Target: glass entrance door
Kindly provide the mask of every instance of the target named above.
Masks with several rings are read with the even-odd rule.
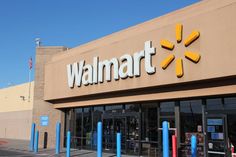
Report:
[[[114,114],[104,114],[103,117],[103,143],[104,143],[103,147],[105,151],[114,152],[115,154],[116,150],[116,135],[119,131],[121,134],[121,148],[122,153],[135,154],[136,156],[139,152],[139,119],[137,116],[131,115],[126,113],[117,115],[113,113]]]
[[[140,137],[139,130],[139,117],[137,116],[127,116],[129,117],[125,117],[127,118],[126,129],[126,138],[125,136],[126,142],[126,148],[125,148],[127,153],[130,154],[134,155],[138,155],[140,150],[140,144],[139,139],[140,139],[139,135]]]
[[[227,129],[227,117],[224,115],[208,115],[206,118],[206,122],[207,128],[206,126],[207,131],[208,151],[208,156],[211,157],[224,157],[229,155],[228,140],[228,133],[226,127]]]
[[[103,137],[104,149],[111,152],[115,152],[116,146],[116,135],[119,131],[121,134],[121,145],[122,151],[125,151],[125,144],[126,138],[125,140],[126,130],[126,118],[124,117],[117,117],[111,116],[113,117],[105,117],[103,120]]]
[[[113,143],[112,145],[113,141],[113,137],[114,123],[112,118],[108,118],[110,119],[103,119],[103,143],[104,143],[103,147],[105,150],[109,150],[108,151],[113,149]]]

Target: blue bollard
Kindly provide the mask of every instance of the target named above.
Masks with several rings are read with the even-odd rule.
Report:
[[[195,135],[192,135],[191,138],[191,157],[197,157],[197,139]]]
[[[121,133],[117,133],[117,157],[121,157]]]
[[[35,131],[35,123],[32,123],[31,130],[30,144],[30,151],[34,151],[34,145]]]
[[[59,154],[60,152],[60,133],[61,125],[58,121],[57,123],[56,126],[56,154]]]
[[[97,127],[97,157],[102,157],[102,123],[100,122],[98,122]]]
[[[38,143],[39,135],[39,131],[37,129],[35,136],[34,150],[34,153],[37,153],[38,151]]]
[[[67,146],[66,153],[66,157],[70,157],[70,148],[71,134],[69,130],[67,133]]]
[[[169,126],[167,125],[169,125],[167,121],[165,121],[162,123],[163,135],[163,157],[169,157]]]

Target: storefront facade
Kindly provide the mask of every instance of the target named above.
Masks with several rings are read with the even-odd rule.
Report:
[[[165,120],[169,121],[172,134],[176,133],[177,137],[179,154],[186,157],[189,153],[189,139],[192,134],[197,135],[199,156],[225,156],[231,154],[231,145],[235,145],[236,135],[235,120],[236,110],[236,72],[234,68],[236,64],[234,50],[236,30],[236,23],[233,19],[236,14],[236,3],[232,0],[221,1],[217,0],[211,0],[198,3],[188,7],[124,30],[75,48],[69,49],[62,47],[38,47],[36,54],[36,66],[34,120],[39,123],[38,116],[45,114],[49,116],[50,126],[38,126],[39,130],[48,132],[49,138],[53,138],[53,129],[57,121],[61,122],[63,127],[62,140],[66,131],[70,130],[72,134],[72,146],[81,149],[96,149],[96,125],[98,121],[103,121],[103,145],[104,151],[115,152],[115,132],[122,132],[122,153],[146,156],[160,156],[162,148],[161,143],[161,123]],[[53,144],[53,139],[49,143]]]
[[[96,149],[96,125],[98,121],[103,121],[103,141],[104,151],[116,153],[116,132],[122,132],[122,152],[125,154],[148,156],[161,156],[162,152],[162,134],[161,129],[163,120],[170,122],[170,128],[174,129],[177,128],[177,135],[179,142],[179,156],[186,156],[191,155],[190,146],[190,141],[191,135],[196,135],[198,138],[198,156],[204,156],[204,150],[205,149],[209,146],[208,150],[205,150],[208,154],[208,156],[227,156],[224,154],[232,154],[228,144],[236,145],[236,117],[235,119],[236,111],[236,97],[232,96],[225,97],[219,97],[199,99],[178,100],[172,101],[151,102],[132,104],[125,104],[75,108],[66,110],[66,130],[70,130],[74,136],[72,140],[72,147],[80,149]],[[171,130],[169,134],[173,135],[175,134],[175,130]],[[207,132],[206,136],[204,136],[204,132]]]

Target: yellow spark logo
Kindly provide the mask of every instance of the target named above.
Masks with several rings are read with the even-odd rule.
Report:
[[[192,33],[188,36],[184,42],[185,47],[187,47],[193,42],[197,39],[199,38],[200,34],[198,31],[192,31]],[[195,63],[198,63],[200,59],[200,55],[198,53],[189,51],[186,51],[184,54],[185,58],[186,58]],[[176,68],[175,66],[176,71],[176,75],[178,78],[182,77],[184,73],[183,70],[183,63],[182,58],[177,58],[175,62],[176,62]],[[161,63],[161,66],[164,71],[176,57],[172,54],[171,54],[165,58]],[[182,34],[183,28],[182,24],[176,24],[176,37],[177,43],[180,43],[182,40]],[[174,44],[169,41],[164,39],[165,40],[161,40],[160,43],[163,49],[164,48],[169,50],[173,50],[175,46]]]

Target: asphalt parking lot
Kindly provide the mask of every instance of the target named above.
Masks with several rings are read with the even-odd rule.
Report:
[[[3,157],[26,157],[39,156],[37,155],[32,154],[28,153],[25,153],[17,151],[11,150],[5,150],[1,148],[0,149],[0,156]]]

